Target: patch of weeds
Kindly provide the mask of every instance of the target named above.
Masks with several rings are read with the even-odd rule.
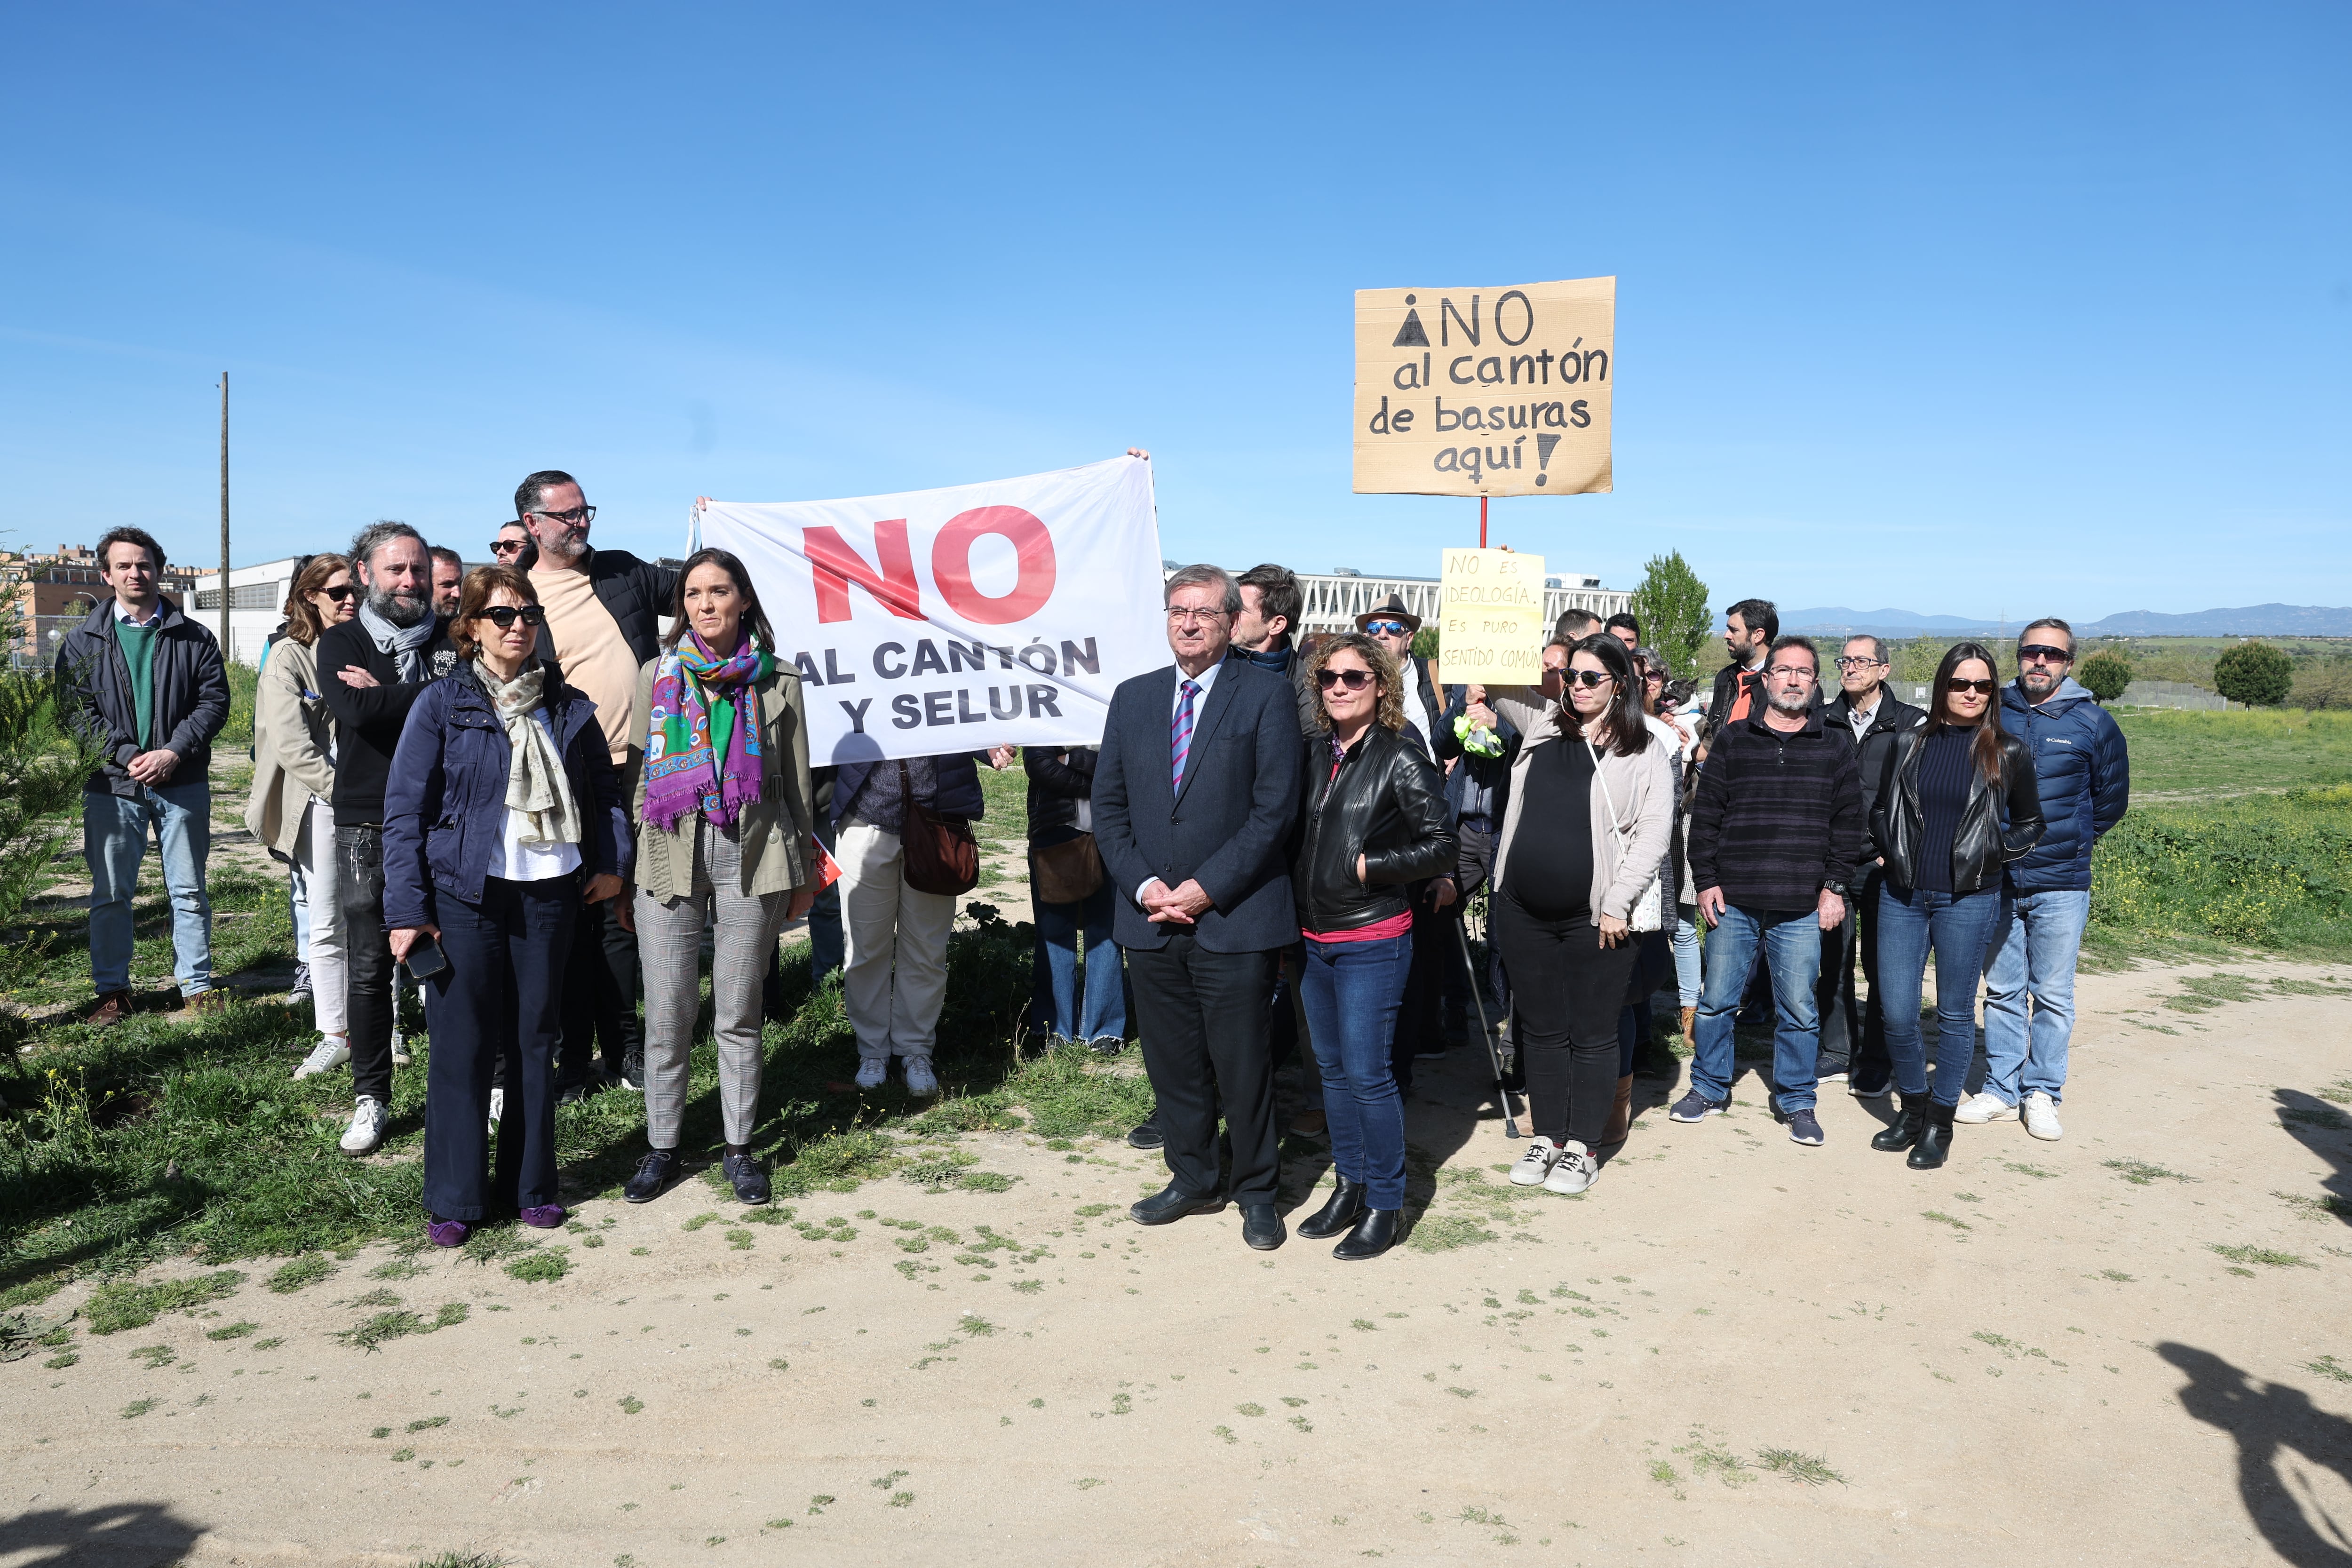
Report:
[[[471,1309],[465,1303],[452,1302],[444,1304],[430,1321],[413,1311],[398,1310],[382,1312],[352,1328],[336,1332],[337,1342],[373,1353],[386,1341],[432,1332],[467,1321]]]
[[[2059,1173],[2027,1163],[2006,1163],[2004,1168],[2012,1173],[2041,1179],[2054,1179]]]
[[[537,1240],[527,1236],[518,1224],[510,1223],[495,1226],[476,1228],[459,1251],[459,1256],[482,1266],[535,1249],[541,1245]]]
[[[1045,1286],[1042,1279],[1030,1279],[1013,1282],[1011,1288],[1017,1292],[1026,1294],[1040,1294]]]
[[[2110,1268],[2102,1271],[2101,1278],[2116,1282],[2136,1282],[2136,1277],[2126,1272]]]
[[[2183,977],[2179,980],[2180,993],[2161,999],[2163,1006],[2194,1016],[2211,1010],[2224,1004],[2249,1001],[2255,997],[2256,992],[2251,980],[2242,974],[2223,972],[2206,975]]]
[[[1017,1177],[992,1172],[971,1172],[962,1176],[956,1184],[961,1190],[996,1193],[1007,1192]]]
[[[887,1506],[894,1508],[905,1508],[912,1506],[916,1500],[914,1492],[903,1490],[892,1493],[887,1501]]]
[[[402,1304],[401,1298],[388,1289],[379,1289],[362,1294],[341,1304],[362,1308],[376,1307],[381,1308],[396,1307]]]
[[[2347,1367],[2337,1362],[2333,1354],[2325,1354],[2312,1362],[2304,1364],[2306,1370],[2339,1382],[2352,1383],[2352,1367]]]
[[[961,1185],[967,1168],[979,1163],[978,1155],[953,1152],[931,1152],[901,1166],[898,1173],[901,1180],[926,1189],[942,1191]]]
[[[2298,1255],[2248,1246],[2232,1247],[2209,1243],[2209,1249],[2221,1257],[2242,1264],[2259,1264],[2274,1268],[2317,1268],[2315,1264]]]
[[[82,1310],[89,1334],[105,1335],[145,1326],[166,1311],[192,1310],[232,1295],[248,1278],[241,1271],[226,1269],[184,1279],[142,1286],[121,1281],[100,1284]]]
[[[405,1258],[395,1258],[369,1271],[368,1278],[391,1280],[405,1280],[427,1272],[424,1266]]]
[[[772,1173],[772,1180],[779,1194],[802,1197],[815,1190],[850,1192],[866,1181],[887,1174],[904,1160],[894,1140],[874,1129],[858,1129],[831,1135],[801,1146],[792,1163]]]
[[[270,1337],[257,1341],[251,1348],[257,1352],[264,1352],[276,1349],[285,1342],[283,1337]]]
[[[158,1344],[139,1348],[130,1352],[131,1359],[138,1360],[151,1370],[158,1370],[177,1361],[176,1352],[167,1346]]]
[[[1216,1436],[1228,1444],[1234,1444],[1238,1442],[1238,1437],[1230,1426],[1221,1425],[1213,1428],[1213,1435]]]
[[[877,1489],[888,1491],[897,1486],[898,1482],[907,1478],[910,1472],[903,1469],[891,1471],[884,1477],[874,1479],[868,1483]]]
[[[1922,1217],[1943,1224],[1961,1231],[1966,1231],[1973,1228],[1968,1223],[1940,1211],[1923,1211]]]
[[[976,1337],[986,1337],[993,1335],[997,1331],[997,1326],[985,1319],[966,1313],[958,1324],[959,1331]]]
[[[1110,1414],[1114,1415],[1123,1415],[1132,1412],[1133,1403],[1131,1396],[1122,1392],[1114,1394],[1110,1402]]]
[[[808,1513],[812,1515],[821,1514],[824,1507],[834,1504],[837,1500],[831,1494],[817,1494],[811,1497]]]
[[[746,1229],[730,1229],[723,1234],[732,1250],[749,1250],[753,1247],[755,1239],[753,1233]]]
[[[275,1293],[290,1294],[329,1278],[338,1270],[324,1254],[313,1253],[296,1258],[278,1269],[265,1281],[267,1289]]]
[[[1692,1443],[1675,1447],[1675,1452],[1687,1457],[1696,1479],[1715,1475],[1727,1487],[1737,1487],[1753,1479],[1745,1462],[1728,1448],[1710,1444],[1695,1432]]]
[[[1467,1399],[1475,1396],[1476,1390],[1468,1388],[1456,1386],[1448,1386],[1446,1392],[1459,1398]]]
[[[1407,1244],[1412,1248],[1427,1253],[1442,1252],[1469,1246],[1493,1242],[1500,1238],[1496,1232],[1486,1228],[1476,1220],[1460,1215],[1433,1217],[1424,1215],[1412,1227]]]
[[[2352,1199],[2331,1194],[2315,1197],[2303,1194],[2294,1194],[2274,1191],[2272,1195],[2282,1200],[2305,1217],[2315,1219],[2336,1218],[2352,1221]]]
[[[693,1232],[720,1220],[721,1216],[717,1211],[707,1211],[690,1217],[680,1225],[681,1231]]]
[[[411,1461],[416,1457],[415,1447],[404,1447],[394,1451],[390,1457],[392,1462],[402,1463]]]
[[[1236,1413],[1244,1416],[1253,1417],[1264,1416],[1266,1413],[1265,1407],[1253,1402],[1240,1405],[1235,1407]]]
[[[1807,1456],[1795,1449],[1781,1447],[1759,1449],[1757,1458],[1762,1468],[1803,1485],[1819,1486],[1833,1482],[1842,1486],[1848,1484],[1843,1475],[1826,1465],[1826,1456]]]
[[[1362,1331],[1377,1331],[1377,1324],[1369,1320],[1360,1319],[1351,1320],[1351,1328]]]
[[[625,1415],[633,1415],[641,1412],[645,1407],[644,1404],[631,1394],[620,1398],[616,1403]]]
[[[152,1397],[131,1402],[123,1407],[120,1414],[121,1419],[131,1419],[142,1415],[156,1407],[162,1402]]]
[[[507,1276],[519,1281],[534,1283],[557,1281],[564,1278],[570,1270],[567,1247],[557,1246],[530,1250],[506,1264],[503,1270]]]
[[[1084,1490],[1090,1489],[1107,1484],[1102,1479],[1098,1478],[1087,1477],[1078,1479],[1075,1483],[1079,1489]]]
[[[2116,1159],[2103,1162],[2104,1168],[2116,1171],[2123,1179],[2134,1184],[2147,1185],[2159,1179],[2193,1183],[2198,1179],[2160,1166],[2137,1160]]]
[[[68,1351],[48,1359],[42,1363],[45,1368],[51,1370],[62,1370],[77,1364],[81,1357],[76,1352]]]

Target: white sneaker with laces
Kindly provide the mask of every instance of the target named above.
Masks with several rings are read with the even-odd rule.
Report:
[[[1583,1144],[1570,1139],[1562,1146],[1559,1156],[1543,1184],[1545,1191],[1566,1195],[1573,1195],[1587,1191],[1597,1179],[1598,1164]]]
[[[870,1090],[880,1087],[886,1080],[887,1074],[887,1059],[881,1058],[866,1058],[860,1060],[855,1079],[857,1089]]]
[[[504,1088],[494,1087],[489,1093],[488,1118],[488,1131],[494,1135],[498,1132],[502,1118],[505,1097]]]
[[[322,1037],[320,1042],[297,1068],[292,1076],[297,1079],[318,1076],[344,1065],[351,1058],[347,1038],[334,1037]]]
[[[908,1057],[904,1061],[904,1072],[907,1089],[911,1096],[919,1099],[931,1098],[939,1092],[939,1087],[930,1058],[927,1057]]]
[[[2023,1122],[2029,1134],[2042,1141],[2059,1141],[2063,1135],[2063,1129],[2057,1116],[2056,1102],[2044,1091],[2031,1091],[2026,1096],[2023,1107]]]
[[[1524,1186],[1536,1185],[1543,1183],[1560,1153],[1560,1147],[1547,1137],[1538,1136],[1532,1141],[1524,1153],[1509,1171],[1508,1179],[1511,1184]]]
[[[388,1108],[374,1097],[363,1096],[358,1099],[350,1126],[340,1141],[340,1148],[347,1154],[357,1156],[373,1152],[382,1142],[388,1119]]]
[[[1958,1123],[1973,1125],[2016,1119],[2018,1109],[1990,1091],[1981,1091],[1970,1097],[1953,1110],[1953,1121]]]

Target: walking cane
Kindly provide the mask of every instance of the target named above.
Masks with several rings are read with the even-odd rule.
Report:
[[[1515,1142],[1521,1138],[1495,1039],[1484,1012],[1477,968],[1468,947],[1463,921],[1457,916],[1453,921],[1470,977],[1470,992],[1481,1023],[1481,1031],[1492,1068],[1494,1091],[1502,1109],[1507,1138]]]

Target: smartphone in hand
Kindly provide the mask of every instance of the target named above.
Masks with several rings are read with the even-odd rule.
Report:
[[[447,969],[447,960],[436,937],[429,933],[421,933],[410,948],[404,963],[412,980],[421,981]]]

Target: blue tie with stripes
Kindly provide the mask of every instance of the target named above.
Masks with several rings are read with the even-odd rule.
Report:
[[[1171,787],[1181,790],[1194,725],[1194,700],[1201,688],[1195,681],[1186,679],[1181,682],[1181,694],[1171,724]]]

